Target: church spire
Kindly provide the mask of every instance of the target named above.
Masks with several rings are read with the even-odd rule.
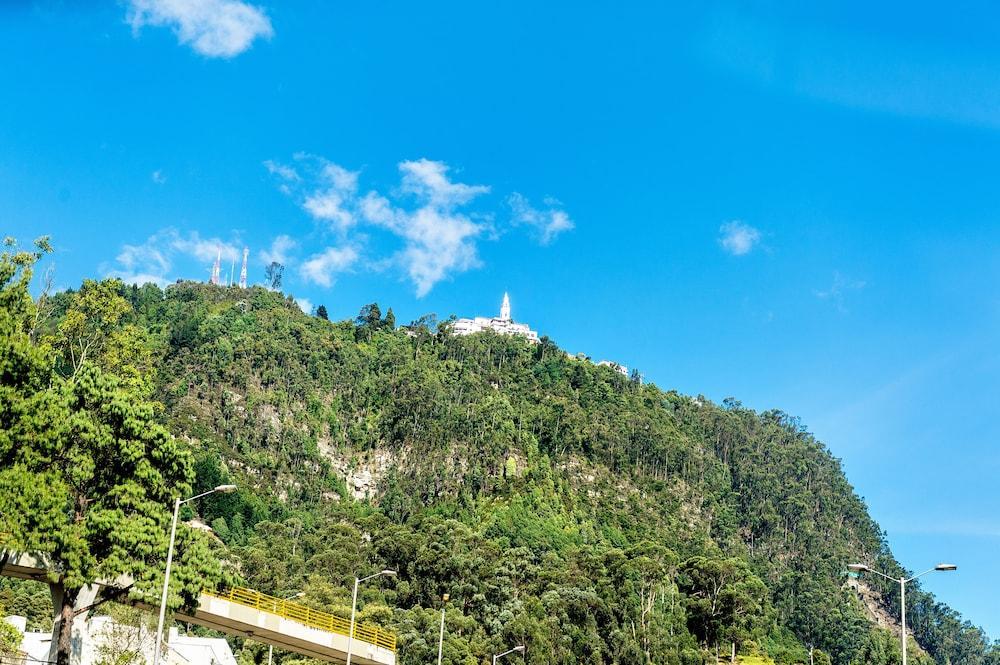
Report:
[[[511,311],[509,297],[505,291],[500,311],[500,319],[506,321],[511,321]]]

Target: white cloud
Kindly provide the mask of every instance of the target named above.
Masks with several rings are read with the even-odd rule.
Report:
[[[452,273],[465,271],[480,265],[475,240],[484,230],[484,226],[472,220],[469,215],[455,209],[490,191],[488,187],[452,182],[447,176],[448,166],[441,162],[423,159],[416,161],[405,161],[399,164],[403,191],[415,195],[419,206],[412,210],[393,206],[387,199],[373,191],[362,199],[360,206],[361,215],[366,221],[389,230],[404,240],[404,248],[396,255],[398,260],[415,286],[418,298],[424,296],[440,281]]]
[[[117,261],[127,270],[132,270],[138,267],[152,268],[156,273],[165,273],[171,267],[171,262],[155,240],[159,236],[154,236],[141,245],[124,245],[121,251],[117,257]]]
[[[142,244],[136,245],[124,244],[116,259],[118,266],[106,271],[106,276],[119,278],[126,283],[141,285],[147,283],[154,283],[163,286],[168,283],[167,274],[172,268],[169,245],[165,237],[172,231],[168,230],[153,235]]]
[[[354,210],[357,197],[358,174],[320,157],[299,153],[294,157],[305,169],[307,178],[303,178],[298,169],[288,165],[268,160],[263,163],[270,173],[278,178],[280,191],[295,197],[310,216],[319,221],[327,222],[333,230],[343,232],[355,224],[356,220]]]
[[[328,286],[334,283],[333,274],[353,266],[360,255],[359,248],[368,239],[357,230],[360,226],[384,229],[403,244],[388,260],[385,256],[366,257],[366,269],[376,271],[391,266],[400,267],[415,287],[418,297],[424,296],[441,280],[480,265],[477,243],[484,236],[491,240],[491,214],[472,207],[477,200],[491,191],[490,186],[455,182],[446,163],[429,159],[409,160],[398,163],[401,184],[387,196],[375,190],[359,195],[359,174],[318,156],[300,153],[294,156],[295,166],[267,160],[264,165],[277,180],[279,189],[293,198],[312,219],[325,223],[345,244],[339,252],[354,252],[348,255],[330,255],[331,249],[311,257],[299,270],[306,281]],[[545,200],[550,209],[543,211],[532,210],[524,198],[516,194],[521,221],[537,227],[543,242],[548,242],[559,233],[573,227],[573,223],[555,200]]]
[[[507,202],[512,211],[512,220],[515,225],[527,224],[535,228],[538,234],[538,238],[542,245],[548,245],[560,233],[573,229],[574,224],[567,213],[556,206],[560,205],[556,199],[547,198],[543,201],[550,209],[540,210],[532,207],[528,199],[519,193],[515,192],[508,197]]]
[[[202,265],[202,273],[207,274],[221,251],[223,263],[235,261],[242,255],[237,244],[216,238],[202,238],[197,231],[182,235],[174,228],[166,228],[152,235],[144,243],[136,245],[124,244],[116,259],[117,265],[111,268],[101,267],[107,276],[120,278],[127,283],[143,284],[149,282],[163,286],[172,281],[171,274],[175,269],[177,260],[185,258],[192,259]]]
[[[357,249],[351,246],[340,247],[329,247],[323,252],[313,255],[303,263],[299,271],[305,281],[312,282],[325,287],[332,287],[335,281],[335,274],[349,270],[355,264],[359,257]]]
[[[301,178],[296,170],[292,167],[275,162],[271,160],[265,160],[263,164],[271,174],[275,175],[282,179],[289,181],[300,181]]]
[[[165,184],[167,179],[161,170],[156,170],[152,172],[151,177],[152,181],[156,184]]]
[[[221,255],[222,261],[232,261],[241,257],[241,250],[239,245],[221,240],[217,237],[203,239],[197,231],[192,231],[186,237],[179,235],[176,231],[170,230],[170,246],[175,250],[204,262],[213,262]]]
[[[197,52],[208,57],[231,58],[249,49],[257,38],[269,38],[274,34],[271,22],[261,8],[237,0],[128,0],[127,20],[136,33],[144,26],[171,27],[181,43],[189,46]]]
[[[761,234],[759,230],[738,220],[736,220],[723,224],[720,228],[720,236],[719,241],[724,250],[735,256],[741,256],[750,253],[760,241]]]
[[[299,245],[294,239],[287,235],[280,235],[275,237],[269,249],[261,250],[260,257],[263,263],[268,264],[275,262],[282,264],[287,264],[289,257],[289,253]]]
[[[814,290],[814,295],[819,299],[834,302],[840,312],[846,312],[845,299],[846,294],[851,291],[855,291],[863,289],[866,285],[865,280],[855,280],[847,278],[838,271],[834,271],[833,282],[829,288],[824,290]]]
[[[309,299],[305,298],[296,298],[295,301],[302,311],[307,314],[312,314],[314,307],[312,303]]]
[[[425,198],[430,205],[449,208],[467,203],[478,196],[490,192],[490,187],[482,185],[467,185],[450,181],[447,175],[449,168],[445,163],[424,158],[416,161],[404,161],[399,164],[399,169],[403,175],[402,180],[403,191]]]

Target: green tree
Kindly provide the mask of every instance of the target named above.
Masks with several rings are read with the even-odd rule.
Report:
[[[744,642],[757,637],[768,612],[767,590],[763,582],[752,573],[745,561],[735,558],[723,559],[699,556],[686,561],[682,567],[681,587],[687,597],[686,604],[690,629],[708,647],[717,647],[724,643],[735,642],[738,646]]]
[[[74,377],[87,362],[92,362],[103,370],[113,372],[123,383],[148,395],[152,393],[154,376],[152,343],[144,329],[129,320],[135,313],[131,302],[122,295],[129,292],[120,280],[111,279],[100,281],[86,280],[78,292],[60,295],[68,304],[52,341],[60,354],[59,368],[64,376]]]
[[[36,553],[47,563],[57,618],[57,663],[69,664],[72,625],[83,589],[97,580],[133,579],[133,594],[152,599],[165,555],[171,501],[179,493],[187,493],[193,474],[190,454],[154,418],[151,404],[85,359],[89,349],[93,349],[97,338],[85,332],[73,337],[74,363],[79,362],[68,380],[54,372],[53,349],[29,336],[36,307],[28,291],[33,266],[44,246],[36,253],[5,251],[0,257],[0,410],[0,527],[13,550]],[[181,532],[178,574],[174,581],[171,605],[193,605],[200,591],[221,579],[220,565],[197,535],[186,529]],[[72,331],[88,331],[90,323],[78,318]]]
[[[316,310],[316,317],[323,320],[329,320],[328,311],[324,304],[320,304]]]
[[[13,659],[17,654],[22,640],[22,636],[19,630],[2,619],[3,612],[0,612],[0,659]]]
[[[68,367],[67,374],[72,377],[76,375],[88,361],[100,356],[108,340],[110,331],[117,328],[122,319],[131,309],[129,302],[120,294],[122,283],[117,280],[107,280],[100,282],[85,280],[81,289],[74,297],[69,308],[58,325],[57,344]]]
[[[265,278],[271,289],[276,290],[280,290],[283,278],[284,265],[273,260],[265,269]]]
[[[371,329],[377,329],[381,323],[381,311],[378,303],[371,303],[361,308],[359,314],[356,318],[356,324],[360,327],[367,327]]]

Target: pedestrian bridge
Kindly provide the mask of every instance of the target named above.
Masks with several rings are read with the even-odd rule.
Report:
[[[338,663],[345,662],[351,625],[348,620],[309,608],[299,603],[270,596],[245,588],[235,588],[224,592],[206,591],[200,595],[197,607],[193,610],[179,610],[174,614],[175,619],[200,625],[230,634],[244,636],[278,648],[321,660]],[[379,627],[355,623],[351,662],[360,665],[396,665],[396,639],[394,634]],[[34,556],[0,551],[0,575],[25,579],[45,580],[47,571],[42,562]],[[101,586],[120,588],[121,584]],[[152,609],[156,609],[141,603],[134,603]]]

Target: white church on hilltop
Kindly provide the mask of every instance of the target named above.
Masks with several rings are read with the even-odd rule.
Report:
[[[504,293],[499,316],[490,318],[486,317],[462,318],[454,321],[453,332],[457,335],[467,335],[490,330],[500,334],[522,336],[532,343],[539,343],[539,335],[526,324],[514,322],[511,317],[511,308],[508,294]]]

